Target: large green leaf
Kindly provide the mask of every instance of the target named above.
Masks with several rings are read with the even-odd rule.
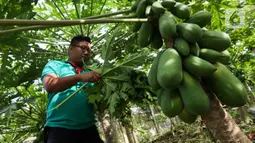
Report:
[[[142,50],[140,53],[138,53],[128,54],[127,56],[113,64],[113,67],[111,68],[109,68],[102,73],[101,74],[102,76],[113,73],[113,72],[124,71],[127,69],[133,69],[138,67],[139,66],[143,65],[144,61],[145,61],[147,56],[149,55],[149,50],[147,49]]]

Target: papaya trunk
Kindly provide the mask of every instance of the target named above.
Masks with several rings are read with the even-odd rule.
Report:
[[[111,127],[111,123],[109,115],[107,111],[103,111],[105,112],[101,113],[101,124],[104,132],[105,138],[106,143],[110,143],[113,142],[113,131]]]
[[[201,116],[204,123],[208,129],[212,132],[213,136],[217,139],[222,143],[251,143],[251,142],[248,138],[241,130],[234,120],[227,112],[222,106],[220,102],[215,95],[210,92],[207,92],[211,99],[210,102],[210,107],[209,111],[205,114]]]
[[[153,123],[157,134],[159,134],[159,129],[155,118],[153,109],[151,105],[147,105],[149,106],[150,115],[152,118]]]
[[[134,143],[135,142],[132,136],[132,133],[128,125],[125,124],[124,127],[125,127],[127,138],[128,136],[129,143]]]
[[[124,131],[120,122],[118,120],[117,124],[118,123],[119,128],[122,139],[122,141],[125,141],[122,143],[128,143],[127,137],[125,133],[124,132]]]
[[[113,118],[110,119],[110,123],[111,137],[111,141],[108,143],[119,143],[123,142],[120,140],[120,135],[119,137],[120,134],[118,132],[117,125],[117,121]]]
[[[244,107],[242,106],[243,107],[238,107],[238,110],[240,114],[240,119],[245,122],[246,120],[246,113]]]
[[[138,143],[138,141],[134,131],[133,128],[131,130],[134,143]]]
[[[245,82],[245,86],[247,90],[250,94],[250,95],[252,102],[255,102],[255,98],[254,94],[251,89],[251,87],[247,84],[249,83]]]

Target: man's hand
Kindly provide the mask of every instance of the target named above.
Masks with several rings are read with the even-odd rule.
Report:
[[[80,80],[80,81],[87,82],[95,82],[99,80],[101,79],[99,78],[101,78],[99,73],[94,71],[90,71],[92,72],[88,72],[83,74],[79,74]]]
[[[99,80],[100,80],[100,74],[94,71],[93,71],[82,74],[77,74],[73,76],[63,77],[59,78],[58,76],[54,74],[50,74],[44,77],[43,82],[45,88],[47,92],[56,93],[67,89],[74,85],[78,82],[80,81],[85,82],[95,82]]]

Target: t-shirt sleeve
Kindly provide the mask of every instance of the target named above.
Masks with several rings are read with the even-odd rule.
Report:
[[[55,62],[57,61],[51,60],[45,65],[45,67],[43,69],[41,76],[41,81],[43,81],[43,79],[46,75],[50,74],[54,74],[58,75],[57,71],[58,67],[57,63]]]
[[[94,87],[94,83],[90,83],[90,81],[87,86],[89,88]]]

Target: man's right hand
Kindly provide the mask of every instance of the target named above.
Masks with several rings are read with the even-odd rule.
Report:
[[[99,80],[100,80],[100,74],[94,71],[90,71],[92,72],[87,72],[83,74],[77,74],[73,76],[62,77],[60,78],[55,74],[50,74],[44,77],[43,82],[45,88],[47,92],[54,93],[60,92],[69,88],[74,85],[78,82],[80,81],[85,82],[95,82]]]
[[[101,78],[99,73],[94,71],[89,71],[91,72],[82,73],[84,74],[79,74],[80,81],[85,82],[98,82],[96,81],[100,80],[100,78]]]

